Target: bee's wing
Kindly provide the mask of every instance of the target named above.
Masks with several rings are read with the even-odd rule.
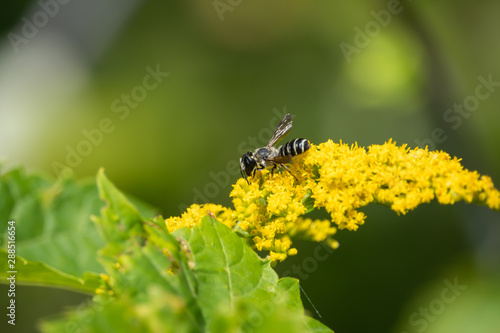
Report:
[[[279,156],[270,157],[266,158],[267,161],[271,161],[279,164],[288,163],[292,160],[292,156],[290,155],[283,156],[277,155]]]
[[[278,125],[269,142],[266,147],[271,147],[275,145],[282,139],[286,136],[291,129],[292,125],[292,118],[291,114],[286,114],[279,124]]]

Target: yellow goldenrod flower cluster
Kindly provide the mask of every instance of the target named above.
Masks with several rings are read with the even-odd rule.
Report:
[[[494,188],[491,178],[464,169],[457,158],[451,158],[447,153],[418,148],[410,149],[405,146],[398,146],[390,140],[383,145],[373,145],[365,149],[356,145],[336,144],[330,140],[315,147],[304,158],[302,175],[305,187],[310,190],[315,201],[315,207],[324,207],[338,227],[356,230],[364,221],[365,215],[357,209],[372,202],[386,205],[399,214],[403,214],[423,203],[429,202],[435,198],[442,204],[452,204],[461,200],[484,204],[495,210],[500,210],[500,192]]]
[[[464,169],[457,158],[452,158],[444,152],[398,146],[391,140],[382,145],[372,145],[366,149],[356,145],[336,144],[330,140],[317,146],[313,145],[307,152],[295,157],[290,168],[298,181],[286,172],[271,174],[266,170],[257,173],[256,177],[249,180],[249,185],[242,177],[236,182],[230,195],[233,200],[234,210],[213,204],[193,205],[180,217],[172,217],[165,221],[170,232],[182,227],[193,227],[209,211],[221,222],[231,228],[238,227],[249,234],[257,251],[270,251],[270,259],[274,262],[284,260],[287,256],[296,254],[297,250],[291,247],[291,237],[299,237],[319,242],[324,240],[335,249],[339,244],[331,237],[337,232],[332,222],[342,229],[356,230],[364,221],[367,216],[358,209],[372,202],[385,205],[402,215],[423,203],[429,202],[435,198],[442,204],[452,204],[460,200],[482,204],[496,210],[500,210],[500,192],[494,187],[490,178]],[[316,220],[301,217],[314,208],[324,208],[332,219]]]
[[[179,217],[173,217],[166,219],[166,226],[170,233],[182,227],[191,228],[195,225],[199,225],[200,222],[203,217],[207,216],[209,211],[219,222],[223,223],[227,226],[232,229],[235,223],[233,219],[232,220],[233,211],[220,205],[212,204],[207,204],[201,205],[193,204]]]
[[[270,251],[270,257],[272,261],[283,260],[289,255],[297,254],[297,249],[291,247],[290,236],[299,237],[316,241],[326,241],[336,248],[339,244],[330,237],[337,232],[329,220],[318,220],[304,219],[300,217],[306,213],[307,208],[303,201],[308,197],[309,189],[304,182],[297,181],[287,173],[270,175],[269,171],[265,170],[258,175],[260,176],[250,180],[250,185],[242,178],[237,181],[230,195],[233,199],[235,210],[234,217],[240,228],[250,233],[253,239],[256,248],[260,251]]]

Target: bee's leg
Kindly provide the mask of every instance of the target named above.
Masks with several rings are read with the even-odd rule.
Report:
[[[256,171],[260,171],[265,169],[265,167],[261,165],[259,165],[253,169],[252,174],[252,178],[255,177]]]
[[[240,168],[240,173],[243,179],[244,178],[246,180],[248,185],[249,185],[249,181],[246,174],[243,170],[244,169]]]
[[[282,163],[280,163],[280,166],[289,173],[291,173],[289,174],[293,176],[291,177],[295,177],[293,178],[297,181],[299,180],[293,175],[288,167]]]
[[[271,170],[271,176],[274,176],[274,172],[277,168],[277,164],[275,162]]]

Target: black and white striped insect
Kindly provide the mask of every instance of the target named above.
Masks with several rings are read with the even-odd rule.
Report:
[[[287,113],[278,125],[266,147],[256,149],[253,153],[249,151],[242,156],[240,160],[240,167],[241,175],[248,181],[247,177],[254,177],[256,172],[270,167],[272,175],[279,165],[280,166],[295,178],[289,169],[285,165],[285,163],[289,163],[293,157],[303,153],[311,148],[311,147],[307,139],[299,138],[290,141],[278,148],[273,147],[288,134],[292,126],[292,116]]]

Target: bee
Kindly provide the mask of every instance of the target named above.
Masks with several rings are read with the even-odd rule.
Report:
[[[287,113],[278,125],[266,147],[256,149],[253,153],[249,151],[240,158],[240,170],[242,177],[248,181],[247,177],[254,177],[256,172],[270,167],[272,176],[279,165],[297,180],[285,164],[290,162],[294,156],[296,156],[305,152],[311,148],[310,144],[307,139],[299,138],[290,141],[286,143],[278,148],[274,147],[281,140],[290,132],[292,125],[292,116]]]

